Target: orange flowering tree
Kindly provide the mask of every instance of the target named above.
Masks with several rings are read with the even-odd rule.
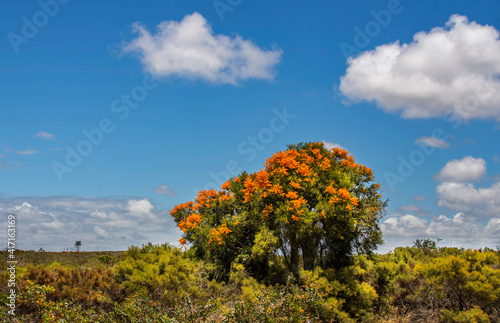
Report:
[[[227,273],[233,260],[241,260],[257,269],[267,267],[266,257],[273,255],[282,255],[289,270],[297,276],[301,260],[304,269],[311,270],[318,265],[325,267],[339,267],[345,264],[353,252],[370,253],[383,241],[378,222],[384,211],[386,204],[379,192],[381,186],[374,182],[372,171],[365,166],[358,164],[343,148],[328,149],[321,142],[289,145],[287,150],[277,152],[265,161],[264,169],[251,174],[243,173],[224,183],[219,191],[201,191],[193,202],[187,202],[174,207],[171,214],[184,234],[180,244],[191,243],[199,256],[214,260]]]

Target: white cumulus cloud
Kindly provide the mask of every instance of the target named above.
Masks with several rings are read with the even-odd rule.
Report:
[[[232,37],[221,34],[215,34],[206,20],[201,14],[196,12],[184,17],[180,22],[174,21],[164,21],[157,26],[156,33],[152,33],[139,23],[133,25],[134,30],[139,36],[123,46],[122,52],[126,53],[131,52],[139,53],[140,59],[146,71],[157,76],[175,76],[193,79],[202,79],[210,82],[236,84],[238,80],[255,79],[273,80],[274,76],[274,68],[280,61],[282,54],[282,50],[276,48],[271,50],[264,50],[260,48],[250,40],[245,40],[239,35]]]
[[[482,177],[486,174],[486,163],[484,159],[467,156],[459,160],[450,160],[440,171],[435,178],[442,182],[436,186],[436,191],[438,198],[438,205],[449,209],[463,212],[467,212],[474,216],[479,217],[494,218],[500,214],[500,182],[495,182],[489,187],[477,187],[468,181],[480,181]]]
[[[343,146],[337,143],[326,141],[322,141],[322,144],[323,142],[325,148],[330,149],[337,148],[346,150]]]
[[[421,217],[410,214],[398,215],[392,215],[386,218],[381,224],[381,228],[383,232],[385,243],[380,251],[386,252],[398,246],[410,245],[411,246],[416,239],[425,239],[429,238],[435,240],[439,238],[443,240],[437,246],[442,246],[472,248],[479,248],[486,247],[495,248],[499,243],[498,237],[500,236],[500,218],[493,218],[485,223],[463,213],[457,213],[451,218],[444,215],[440,215],[429,220]]]
[[[492,217],[500,215],[500,182],[495,183],[489,187],[481,188],[477,188],[471,183],[459,183],[445,182],[440,184],[435,188],[439,198],[438,205],[454,210],[461,211],[469,211],[475,215],[486,217]]]
[[[146,198],[139,200],[133,199],[129,200],[127,204],[126,210],[133,216],[141,218],[153,216],[152,212],[154,209],[154,207],[147,198]]]
[[[400,111],[403,118],[418,118],[441,117],[445,114],[452,113],[464,120],[480,118],[493,118],[500,121],[500,46],[499,31],[492,26],[469,22],[467,17],[459,15],[452,15],[444,27],[437,27],[428,32],[419,32],[414,35],[413,42],[401,44],[397,41],[377,47],[373,50],[363,52],[357,56],[349,58],[346,73],[341,79],[339,89],[347,99],[353,102],[365,101],[374,102],[383,110],[395,113]]]
[[[29,249],[38,250],[41,246],[46,250],[59,251],[73,246],[75,240],[82,240],[83,250],[124,250],[131,245],[140,245],[150,242],[157,243],[170,242],[176,245],[180,235],[173,220],[165,209],[158,209],[146,198],[83,198],[67,196],[55,196],[51,197],[32,197],[0,198],[0,214],[14,214],[16,218],[16,245],[21,249]],[[0,224],[0,239],[7,239],[7,222]]]
[[[475,181],[479,181],[486,172],[486,163],[484,159],[480,158],[475,158],[471,156],[467,156],[459,160],[455,159],[448,162],[446,164],[439,172],[435,178],[439,180],[445,182],[458,182]]]

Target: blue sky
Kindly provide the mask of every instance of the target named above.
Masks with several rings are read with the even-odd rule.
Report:
[[[270,2],[241,0],[199,1],[92,1],[43,0],[39,2],[3,2],[0,23],[0,80],[2,87],[0,118],[0,214],[16,213],[19,249],[63,250],[82,239],[84,250],[126,249],[127,245],[167,241],[177,244],[180,234],[167,212],[177,204],[192,199],[197,191],[221,182],[243,170],[258,171],[267,157],[293,143],[315,141],[346,148],[359,162],[373,169],[389,205],[382,224],[386,244],[379,249],[382,253],[400,245],[411,245],[416,238],[443,238],[442,245],[471,248],[500,246],[500,126],[500,1],[491,1],[293,1]],[[6,236],[6,219],[1,230]]]

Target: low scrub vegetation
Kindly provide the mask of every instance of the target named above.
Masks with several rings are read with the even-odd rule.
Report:
[[[339,269],[317,267],[313,270],[301,270],[299,280],[295,280],[294,273],[285,270],[270,273],[265,277],[258,277],[242,263],[234,261],[226,277],[215,277],[216,267],[211,263],[198,260],[193,255],[167,244],[157,245],[148,244],[140,248],[133,246],[118,259],[112,255],[97,267],[81,266],[78,261],[62,265],[58,262],[34,266],[29,264],[19,271],[16,317],[20,322],[499,322],[500,304],[500,252],[489,249],[479,250],[468,250],[453,248],[438,248],[431,240],[419,241],[412,247],[396,248],[393,252],[383,255],[357,255],[352,257],[349,265]],[[2,303],[7,304],[7,274],[2,276]],[[10,321],[6,308],[2,313],[2,321]],[[274,261],[281,261],[278,255]]]

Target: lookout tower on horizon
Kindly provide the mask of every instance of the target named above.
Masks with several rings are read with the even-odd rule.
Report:
[[[81,241],[76,241],[75,244],[75,251],[79,252],[81,251],[81,247],[82,245]]]

